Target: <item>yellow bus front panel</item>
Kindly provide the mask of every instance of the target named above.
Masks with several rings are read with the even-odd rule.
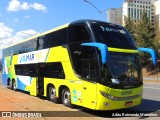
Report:
[[[103,86],[104,85],[98,84],[97,85],[98,89],[97,90],[97,97],[98,97],[96,110],[110,110],[126,108],[136,106],[140,104],[141,104],[142,99],[143,87],[144,86],[137,87],[139,88],[127,89],[115,89]]]

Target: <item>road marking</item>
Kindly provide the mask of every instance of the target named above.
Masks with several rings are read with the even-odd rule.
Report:
[[[155,89],[160,89],[160,88],[149,87],[145,87],[143,88]]]

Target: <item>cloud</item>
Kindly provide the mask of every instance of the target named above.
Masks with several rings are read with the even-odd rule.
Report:
[[[16,17],[14,20],[15,23],[18,23],[19,21],[18,17],[17,19]]]
[[[5,39],[11,37],[13,32],[13,29],[12,29],[8,27],[3,23],[0,23],[0,39]]]
[[[18,0],[11,0],[8,4],[7,11],[15,12],[21,10],[26,10],[33,9],[45,12],[47,11],[46,5],[45,7],[44,5],[39,3],[35,3],[31,4],[32,3],[22,2],[22,3]]]
[[[25,16],[23,17],[27,19],[30,18],[30,16],[26,16],[28,15]]]
[[[36,10],[42,11],[41,10],[44,12],[46,12],[46,10],[47,8],[43,5],[38,3],[34,3],[32,6],[32,8],[34,8]]]
[[[10,45],[25,39],[27,38],[35,35],[39,33],[38,32],[32,29],[20,31],[15,33],[14,35],[13,31],[14,33],[14,30],[8,27],[3,23],[0,23],[0,34],[1,32],[0,37],[0,49],[1,49],[6,46]]]

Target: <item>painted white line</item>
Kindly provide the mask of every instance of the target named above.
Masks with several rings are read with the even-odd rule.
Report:
[[[149,87],[145,87],[143,88],[154,89],[160,89],[160,88]]]

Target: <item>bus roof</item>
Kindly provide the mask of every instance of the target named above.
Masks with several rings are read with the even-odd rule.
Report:
[[[62,25],[58,27],[52,29],[39,34],[33,36],[23,40],[14,44],[4,47],[3,49],[16,45],[27,41],[32,40],[35,38],[39,37],[52,32],[65,28],[69,26],[69,23]]]

